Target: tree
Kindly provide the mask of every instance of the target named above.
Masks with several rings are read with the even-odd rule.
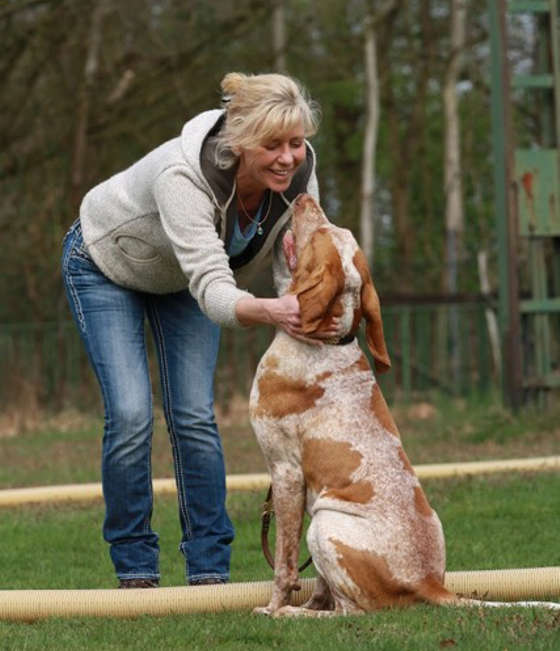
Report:
[[[462,233],[464,228],[460,132],[457,85],[463,64],[466,29],[466,5],[464,0],[452,0],[450,18],[450,54],[444,83],[443,96],[445,123],[445,151],[444,174],[446,205],[445,212],[446,230],[445,253],[446,263],[444,277],[445,290],[451,294],[457,293],[458,285],[457,272],[459,252],[461,248]],[[460,346],[459,317],[457,307],[453,305],[450,311],[450,326],[451,364],[455,385],[458,381],[460,370]]]
[[[274,61],[274,67],[277,72],[287,74],[286,57],[285,19],[285,0],[273,0],[273,13],[272,17],[273,23],[273,39]]]
[[[460,119],[457,86],[464,62],[464,53],[466,38],[466,0],[452,0],[450,16],[450,51],[443,89],[443,99],[445,124],[444,182],[445,186],[446,262],[444,286],[449,293],[456,293],[458,288],[457,273],[458,257],[461,246],[461,240],[464,227],[462,177],[460,138]]]
[[[217,89],[220,78],[229,68],[254,69],[266,59],[268,51],[257,27],[270,10],[264,0],[241,0],[233,6],[224,0],[183,2],[179,0],[125,0],[115,4],[100,0],[71,0],[14,2],[0,12],[0,36],[4,47],[0,71],[3,88],[0,103],[0,232],[3,242],[11,242],[3,254],[0,282],[0,321],[45,321],[67,316],[60,275],[60,246],[63,235],[77,215],[77,207],[86,189],[128,165],[155,146],[178,134],[185,120],[201,110],[219,105]]]
[[[99,66],[99,58],[102,41],[102,24],[104,16],[109,12],[105,0],[98,0],[97,4],[93,7],[91,17],[91,24],[88,36],[87,52],[84,67],[83,78],[79,92],[73,154],[71,180],[71,203],[77,212],[84,190],[83,184],[85,173],[85,166],[87,154],[87,137],[91,99]]]
[[[380,102],[379,93],[379,82],[377,64],[377,52],[376,31],[377,27],[400,4],[395,0],[387,0],[375,13],[371,7],[367,6],[364,24],[364,48],[365,94],[366,99],[364,138],[362,161],[361,202],[360,219],[360,242],[370,268],[373,264],[375,219],[374,210],[375,174],[375,159],[377,152],[377,144]]]
[[[283,66],[303,83],[322,106],[322,126],[312,142],[316,150],[322,202],[331,219],[360,235],[365,250],[372,253],[371,234],[359,232],[375,223],[375,277],[382,292],[429,291],[442,286],[445,270],[445,213],[448,196],[442,155],[445,127],[442,94],[450,63],[449,0],[328,0],[240,0],[234,4],[226,0],[129,0],[101,5],[99,0],[12,0],[0,9],[0,35],[4,52],[0,61],[0,237],[9,244],[2,253],[0,321],[52,320],[67,317],[60,276],[60,244],[65,231],[76,217],[76,206],[85,191],[178,133],[185,120],[202,110],[219,105],[219,81],[227,71],[264,72]],[[488,121],[487,42],[484,25],[485,0],[470,0],[462,71],[461,102],[457,104],[459,141],[463,147],[461,172],[465,229],[460,233],[464,255],[457,258],[458,288],[477,292],[476,256],[481,239],[491,254],[493,245],[491,164]],[[520,139],[533,128],[536,118],[527,112],[520,121]],[[522,29],[511,54],[526,58]],[[277,30],[276,46],[270,47],[271,25],[284,26]],[[374,24],[363,24],[368,8]],[[489,256],[489,275],[492,283],[493,257]],[[106,6],[102,20],[95,13]]]

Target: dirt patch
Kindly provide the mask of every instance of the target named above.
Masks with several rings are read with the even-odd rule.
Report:
[[[420,402],[412,404],[398,404],[390,408],[399,428],[407,454],[412,464],[532,457],[557,455],[560,448],[560,410],[530,411],[517,415],[509,414],[496,405],[484,405],[460,401]],[[4,461],[5,474],[0,473],[0,480],[7,486],[35,483],[63,483],[78,474],[85,482],[98,478],[103,430],[103,417],[68,409],[55,415],[31,409],[28,414],[4,412],[0,418],[0,456]],[[228,405],[217,408],[216,418],[223,443],[227,474],[266,472],[266,464],[249,421],[248,402],[246,396],[236,396]],[[167,429],[161,409],[156,409],[152,464],[154,477],[172,477],[173,466]]]
[[[0,417],[0,438],[9,438],[33,431],[40,432],[48,430],[53,430],[64,432],[86,429],[94,419],[91,415],[72,409],[68,409],[56,414],[50,414],[33,402],[25,409],[8,409]]]
[[[416,419],[422,421],[431,420],[436,417],[438,412],[436,407],[434,405],[427,402],[422,402],[415,404],[411,405],[406,411],[406,415],[408,420],[412,420]]]

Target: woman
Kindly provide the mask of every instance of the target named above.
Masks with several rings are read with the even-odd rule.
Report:
[[[130,167],[93,188],[82,201],[79,217],[64,240],[63,275],[70,306],[101,388],[105,411],[102,459],[102,478],[106,509],[103,531],[121,588],[154,587],[159,583],[158,536],[151,528],[152,497],[151,474],[152,401],[144,335],[145,318],[150,323],[157,349],[165,412],[173,453],[182,531],[181,550],[185,556],[189,584],[226,582],[229,578],[230,545],[234,532],[225,508],[225,474],[222,450],[213,412],[213,385],[220,326],[275,325],[301,338],[298,302],[292,294],[263,300],[243,289],[250,275],[272,261],[278,291],[284,290],[289,276],[282,251],[282,236],[289,224],[291,201],[301,192],[318,193],[313,150],[305,140],[317,130],[317,111],[294,80],[277,74],[248,76],[231,72],[222,81],[225,109],[205,111],[185,124],[180,136],[158,147]]]

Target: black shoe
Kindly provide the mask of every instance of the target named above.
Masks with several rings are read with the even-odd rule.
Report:
[[[222,584],[224,584],[227,582],[224,579],[212,577],[208,578],[196,579],[190,581],[189,583],[191,586],[198,585]]]
[[[139,578],[135,578],[131,579],[121,579],[118,588],[121,589],[148,588],[155,588],[159,586],[159,580],[155,579]]]

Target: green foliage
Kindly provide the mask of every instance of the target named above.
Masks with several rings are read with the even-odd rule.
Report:
[[[68,317],[59,274],[60,244],[65,231],[75,218],[81,198],[90,187],[128,165],[161,142],[177,135],[184,121],[201,110],[219,105],[219,81],[227,71],[265,72],[274,68],[271,34],[272,4],[260,0],[162,1],[127,0],[109,4],[101,22],[99,55],[94,75],[86,76],[86,63],[98,1],[59,0],[55,2],[10,2],[0,12],[0,35],[4,49],[0,71],[3,89],[0,105],[0,231],[5,247],[0,265],[0,321],[53,320]],[[376,25],[381,105],[376,186],[376,279],[381,293],[408,290],[428,292],[440,287],[443,268],[445,194],[443,184],[443,120],[441,91],[449,59],[449,3],[442,0],[408,0]],[[323,202],[334,221],[358,231],[365,105],[363,37],[364,13],[378,9],[380,3],[308,0],[285,0],[286,58],[289,72],[301,80],[323,107],[323,123],[315,141]],[[481,245],[495,254],[489,111],[486,0],[469,2],[467,63],[460,101],[465,217],[464,249],[460,263],[460,291],[478,289],[475,256]],[[516,130],[520,142],[535,142],[538,125],[534,107],[525,96],[517,96]],[[512,27],[511,55],[516,65],[530,66],[532,54],[523,24],[518,21]],[[86,147],[80,155],[80,133]]]

